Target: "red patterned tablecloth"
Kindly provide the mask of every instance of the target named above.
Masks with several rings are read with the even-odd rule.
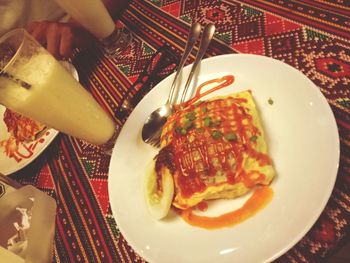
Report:
[[[81,83],[89,90],[104,109],[113,115],[118,109],[127,92],[142,71],[145,65],[159,47],[167,43],[181,53],[185,44],[188,30],[192,21],[198,21],[203,24],[210,22],[216,23],[217,31],[206,56],[230,53],[245,53],[260,54],[281,60],[300,70],[318,86],[330,104],[336,119],[340,135],[341,155],[337,181],[331,197],[321,216],[306,236],[284,255],[276,261],[281,262],[318,262],[332,254],[349,238],[350,208],[350,48],[350,2],[345,0],[296,0],[292,1],[280,0],[207,1],[201,0],[134,0],[130,5],[119,22],[127,26],[135,35],[130,48],[116,59],[106,59],[97,49],[92,52],[78,54],[74,61],[79,73]],[[10,177],[24,184],[31,184],[48,193],[56,199],[58,204],[54,254],[54,260],[58,262],[144,262],[128,244],[120,233],[111,212],[107,188],[108,170],[110,157],[105,155],[97,148],[77,139],[60,134],[50,146],[30,165]],[[116,121],[122,126],[123,120],[116,117]],[[136,94],[138,90],[131,90],[132,94]]]

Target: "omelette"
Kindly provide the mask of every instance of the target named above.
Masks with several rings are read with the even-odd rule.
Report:
[[[273,167],[271,158],[269,157],[263,129],[251,91],[247,90],[226,96],[211,99],[190,104],[176,111],[173,115],[169,117],[162,131],[161,140],[161,148],[155,159],[154,171],[155,177],[153,190],[154,196],[159,198],[166,193],[171,185],[169,178],[173,179],[173,188],[170,192],[171,197],[169,203],[179,209],[185,209],[193,207],[206,200],[217,199],[231,199],[242,195],[258,185],[269,185],[275,176],[275,171]]]
[[[4,114],[3,119],[7,127],[9,133],[19,142],[29,142],[34,140],[38,138],[45,130],[46,126],[40,123],[22,115],[9,109],[6,109]]]

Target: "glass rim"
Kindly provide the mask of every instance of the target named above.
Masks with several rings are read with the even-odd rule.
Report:
[[[13,35],[18,34],[18,31],[20,35],[21,33],[21,42],[17,48],[16,47],[16,52],[13,54],[11,58],[6,64],[3,68],[0,68],[0,72],[6,72],[6,69],[12,65],[18,56],[18,55],[23,47],[26,34],[28,34],[26,30],[23,28],[17,28],[6,33],[0,37],[0,44],[4,43],[6,39],[7,39]]]

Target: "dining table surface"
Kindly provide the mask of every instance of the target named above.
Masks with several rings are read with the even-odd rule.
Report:
[[[135,107],[140,100],[160,81],[172,72],[174,68],[166,69],[171,63],[176,64],[184,49],[191,24],[196,21],[202,24],[214,23],[216,27],[215,35],[205,55],[209,57],[225,54],[255,54],[270,57],[284,62],[299,70],[315,84],[326,98],[335,117],[340,139],[340,156],[338,172],[335,185],[329,200],[320,216],[304,237],[274,262],[319,262],[327,259],[342,247],[349,239],[350,209],[350,30],[350,2],[345,0],[241,0],[209,0],[135,0],[130,2],[124,13],[116,21],[117,27],[124,27],[132,33],[133,38],[128,48],[115,58],[107,58],[98,47],[76,53],[72,61],[78,72],[80,82],[93,96],[105,111],[109,113],[121,128],[125,122],[130,112],[124,111],[122,105],[126,99],[131,98],[131,107]],[[31,184],[54,198],[57,203],[56,228],[54,243],[54,262],[146,262],[128,243],[120,231],[111,211],[108,188],[109,167],[111,156],[105,153],[98,147],[81,140],[59,133],[52,143],[32,162],[22,169],[8,176],[23,185]],[[157,54],[168,53],[167,65],[155,67]],[[193,62],[197,47],[192,52],[186,64]]]

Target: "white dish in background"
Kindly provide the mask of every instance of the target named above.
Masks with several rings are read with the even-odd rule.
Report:
[[[23,168],[29,164],[39,156],[47,147],[53,140],[59,132],[53,129],[48,129],[45,133],[36,140],[31,142],[25,143],[20,143],[18,152],[15,153],[15,157],[10,157],[4,153],[4,147],[0,147],[0,172],[4,175],[8,175],[17,171]],[[6,109],[4,106],[0,105],[0,142],[10,137],[10,134],[8,133],[6,125],[3,120],[3,114]],[[78,74],[74,66],[70,63],[66,61],[59,61],[72,75],[76,80],[80,80]]]
[[[23,168],[33,161],[52,141],[58,133],[57,131],[52,129],[48,129],[40,138],[31,142],[25,143],[19,143],[19,147],[15,154],[15,157],[6,156],[4,147],[0,146],[0,174],[8,175],[17,171]],[[10,134],[8,133],[6,125],[3,120],[3,114],[6,109],[4,106],[0,105],[0,142],[9,138]]]
[[[207,80],[230,74],[234,75],[235,81],[232,85],[212,93],[208,97],[227,94],[251,88],[263,124],[269,149],[277,174],[271,186],[274,192],[274,196],[271,202],[254,216],[236,226],[215,230],[208,230],[190,226],[172,212],[165,220],[155,221],[149,216],[143,194],[143,180],[147,165],[158,151],[142,142],[140,133],[145,120],[150,113],[165,102],[174,75],[163,80],[139,103],[126,122],[115,145],[110,163],[109,176],[109,194],[112,211],[122,234],[139,255],[150,262],[267,262],[275,259],[285,253],[303,237],[315,222],[324,208],[333,189],[337,173],[339,160],[339,138],[336,123],[332,112],[325,98],[314,84],[299,71],[284,63],[270,58],[256,55],[233,54],[213,57],[202,61],[195,87]],[[207,213],[221,214],[232,210],[242,204],[249,195],[233,200],[220,200],[210,204]],[[186,81],[191,66],[186,66],[183,73],[182,84]],[[270,98],[274,101],[272,105],[268,102]]]

